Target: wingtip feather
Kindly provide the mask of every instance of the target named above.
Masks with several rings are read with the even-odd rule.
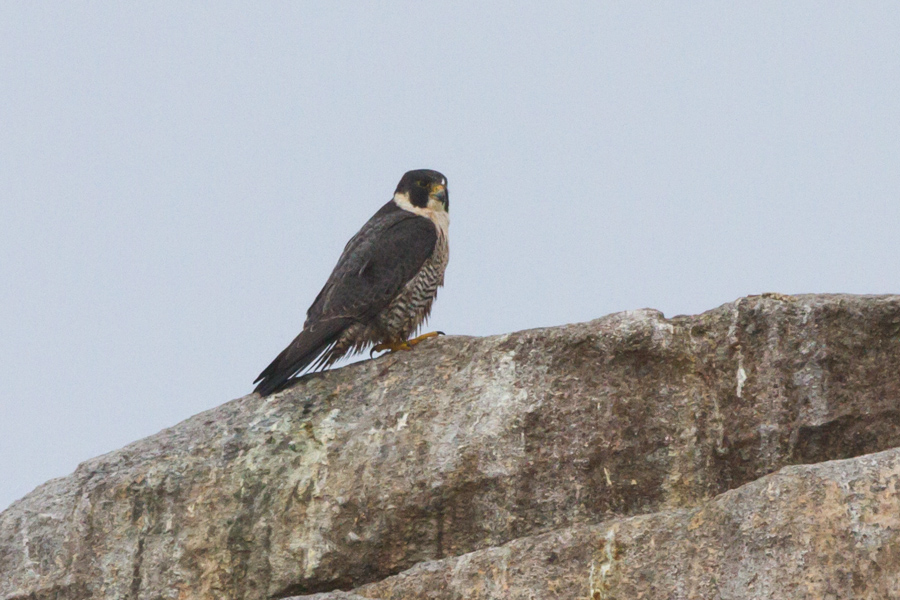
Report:
[[[312,364],[331,348],[347,324],[336,320],[327,327],[321,327],[317,330],[305,329],[264,369],[253,383],[258,383],[254,391],[264,397],[276,392],[295,375]]]

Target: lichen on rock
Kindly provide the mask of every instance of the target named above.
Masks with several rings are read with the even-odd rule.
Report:
[[[160,598],[257,600],[305,595],[322,598],[706,598],[899,597],[897,456],[892,448],[900,447],[900,296],[792,295],[742,298],[701,315],[666,318],[655,310],[628,311],[584,323],[483,338],[445,337],[403,352],[302,378],[288,390],[264,399],[252,393],[114,452],[85,462],[71,476],[48,482],[0,514],[0,599]]]

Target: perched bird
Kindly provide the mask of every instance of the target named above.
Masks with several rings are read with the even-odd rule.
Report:
[[[355,353],[372,343],[375,351],[407,349],[436,332],[409,339],[429,315],[438,287],[442,286],[449,255],[448,237],[449,201],[446,178],[439,172],[423,169],[405,172],[390,200],[349,241],[329,278],[309,309],[302,331],[257,378],[255,391],[265,396],[277,390],[290,378],[312,364],[314,369],[330,365],[348,353]]]

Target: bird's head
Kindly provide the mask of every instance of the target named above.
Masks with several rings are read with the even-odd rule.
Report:
[[[449,198],[446,177],[437,171],[425,169],[411,170],[404,174],[395,190],[394,197],[395,202],[401,206],[409,204],[416,208],[428,211],[441,212],[449,212]]]

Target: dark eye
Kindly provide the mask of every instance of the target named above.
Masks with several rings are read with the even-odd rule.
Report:
[[[423,181],[418,181],[417,184],[419,187],[426,188],[428,187],[428,185],[426,181],[422,180]]]

